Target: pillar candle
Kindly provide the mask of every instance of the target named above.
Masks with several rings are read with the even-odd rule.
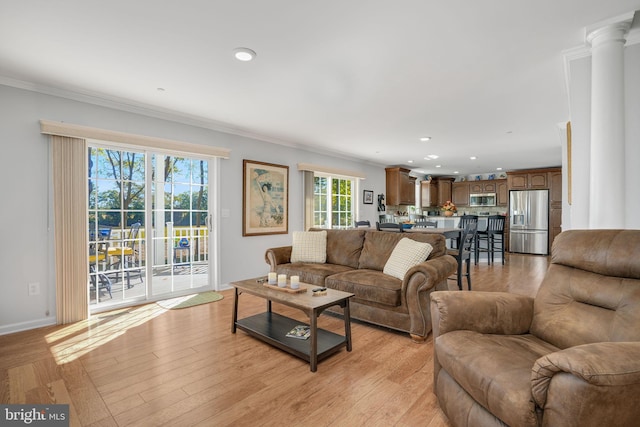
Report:
[[[282,287],[282,288],[286,287],[287,278],[286,274],[279,274],[277,277],[277,279],[278,287]]]
[[[272,285],[276,285],[277,283],[277,273],[275,272],[269,272],[268,275],[268,284]]]
[[[299,276],[295,275],[290,277],[290,284],[292,289],[298,289],[299,287]]]

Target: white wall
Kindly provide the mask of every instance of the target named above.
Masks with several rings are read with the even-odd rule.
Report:
[[[585,57],[570,61],[569,80],[572,135],[572,168],[573,172],[572,205],[564,204],[563,209],[568,209],[568,215],[563,210],[563,230],[589,228],[589,214],[590,192],[589,183],[591,108],[591,57]],[[625,168],[625,200],[621,201],[620,206],[611,209],[620,208],[625,211],[625,229],[640,229],[640,191],[640,168],[639,164],[640,158],[640,44],[625,47],[624,55],[625,59],[625,164],[620,166]],[[568,166],[563,162],[563,168]]]
[[[95,104],[93,100],[89,103],[7,86],[0,85],[0,140],[3,155],[0,177],[3,186],[0,219],[0,334],[55,323],[55,288],[52,217],[52,197],[50,193],[49,138],[40,134],[39,119],[46,119],[136,134],[159,137],[232,149],[230,159],[220,161],[220,209],[229,209],[230,217],[220,218],[220,283],[225,284],[234,280],[265,274],[268,270],[264,260],[264,251],[269,247],[290,244],[290,235],[242,237],[242,159],[249,159],[285,165],[290,167],[289,232],[302,229],[302,176],[297,170],[298,161],[363,172],[368,177],[360,185],[360,197],[364,189],[374,191],[375,195],[385,192],[384,167],[275,144],[155,117],[120,109]],[[360,205],[358,218],[374,221],[378,216],[374,205]],[[40,282],[41,295],[28,296],[28,283]]]
[[[626,204],[625,219],[627,228],[633,228],[640,229],[640,44],[636,44],[625,49],[625,132],[625,143],[626,174],[625,179],[627,200]]]

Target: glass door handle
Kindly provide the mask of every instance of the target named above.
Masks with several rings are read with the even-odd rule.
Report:
[[[212,214],[208,214],[205,218],[206,224],[206,226],[209,232],[212,232]]]

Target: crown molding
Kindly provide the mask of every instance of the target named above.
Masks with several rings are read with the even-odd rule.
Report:
[[[340,151],[328,150],[250,131],[210,119],[184,113],[174,110],[166,109],[113,96],[75,89],[64,89],[16,79],[0,75],[0,85],[7,86],[80,102],[91,104],[178,123],[251,139],[304,150],[315,153],[376,166],[383,166],[385,163],[378,163],[362,159]]]

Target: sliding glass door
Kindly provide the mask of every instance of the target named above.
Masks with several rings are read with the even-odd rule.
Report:
[[[162,295],[207,286],[209,282],[209,217],[208,208],[209,182],[209,164],[207,160],[155,154],[152,158],[153,180],[152,193],[153,207],[152,212],[153,236],[152,240],[154,249],[152,263],[153,295]]]
[[[198,289],[212,288],[210,277],[213,242],[209,239],[211,223],[209,215],[210,161],[206,159],[189,158],[146,150],[127,149],[98,144],[88,147],[88,225],[89,231],[88,252],[89,274],[88,287],[91,310],[182,294]]]

